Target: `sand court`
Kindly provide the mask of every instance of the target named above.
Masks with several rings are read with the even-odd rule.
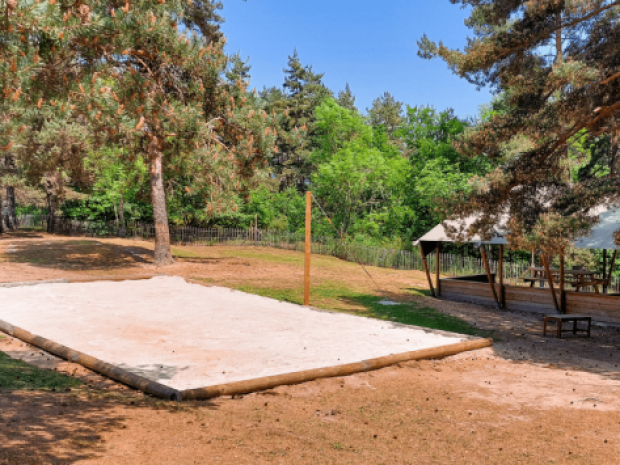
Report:
[[[346,364],[396,354],[462,342],[468,338],[432,332],[379,320],[317,310],[220,287],[207,287],[187,282],[181,277],[156,277],[151,279],[138,281],[39,284],[34,286],[0,288],[0,319],[35,334],[179,391]]]

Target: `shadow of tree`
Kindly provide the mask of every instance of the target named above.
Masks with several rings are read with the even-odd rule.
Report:
[[[178,373],[190,369],[190,366],[182,367],[172,365],[150,364],[131,366],[124,364],[119,364],[118,367],[130,372],[144,377],[153,381],[172,380]]]
[[[95,240],[73,240],[48,242],[36,240],[15,242],[10,250],[5,251],[4,258],[12,262],[27,263],[32,266],[55,269],[70,270],[100,270],[131,267],[141,264],[151,264],[152,251],[144,247],[134,246],[130,247],[111,243],[105,243]]]
[[[365,308],[364,316],[371,317],[403,324],[469,335],[474,335],[488,338],[492,332],[483,330],[459,318],[409,300],[405,296],[387,292],[384,297],[378,297],[373,295],[343,296],[338,299],[343,302]]]
[[[105,445],[101,439],[101,433],[122,427],[123,418],[109,401],[84,399],[72,394],[63,394],[43,392],[3,392],[0,398],[0,464],[67,464],[99,456],[105,451]]]
[[[42,239],[43,237],[41,234],[35,231],[19,230],[20,231],[5,232],[0,235],[0,242],[5,241],[9,241],[12,239]]]
[[[544,315],[535,313],[500,310],[490,307],[465,303],[452,302],[432,299],[423,299],[426,305],[452,315],[483,331],[492,331],[492,337],[496,342],[493,349],[495,354],[505,359],[517,362],[531,362],[550,365],[561,369],[585,371],[602,375],[611,379],[620,379],[620,326],[593,324],[590,339],[580,336],[566,335],[559,339],[553,334],[553,327],[546,338],[542,335]]]

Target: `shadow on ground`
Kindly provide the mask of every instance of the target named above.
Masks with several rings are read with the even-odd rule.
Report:
[[[495,341],[494,350],[497,355],[507,360],[539,363],[551,365],[561,369],[586,371],[603,375],[612,379],[620,379],[620,327],[612,325],[593,324],[590,338],[568,334],[559,339],[555,336],[554,327],[551,327],[547,337],[543,336],[543,314],[502,310],[476,305],[423,298],[427,305],[445,313],[450,314],[484,331],[492,331],[492,337]]]
[[[89,458],[100,456],[105,452],[105,445],[101,439],[101,433],[122,427],[123,418],[114,412],[113,405],[105,401],[81,399],[71,394],[58,394],[43,392],[3,392],[0,398],[0,464],[61,464],[74,463]]]
[[[0,234],[0,245],[5,241],[9,241],[12,239],[42,239],[43,237],[41,234],[35,231],[20,230],[18,231],[7,232]]]
[[[3,255],[5,260],[17,263],[26,263],[33,266],[54,269],[87,271],[131,267],[141,264],[151,264],[152,250],[137,246],[126,246],[101,242],[94,240],[81,239],[83,240],[49,241],[16,241],[10,246],[5,245],[10,241],[3,241],[5,246]]]

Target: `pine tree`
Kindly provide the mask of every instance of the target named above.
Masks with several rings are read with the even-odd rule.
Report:
[[[322,82],[323,74],[316,74],[310,66],[301,65],[297,50],[289,57],[288,66],[285,70],[285,80],[283,86],[283,91],[272,90],[269,96],[265,94],[269,101],[268,109],[275,115],[280,115],[278,119],[278,137],[277,142],[278,154],[274,161],[274,167],[281,182],[281,187],[285,188],[294,185],[301,190],[305,190],[312,170],[309,160],[310,154],[313,148],[311,144],[315,120],[314,112],[324,99],[332,95]]]
[[[347,82],[345,89],[339,92],[336,100],[338,104],[342,107],[352,111],[359,112],[355,104],[356,98],[353,94],[348,83]]]
[[[441,56],[458,75],[479,86],[487,86],[501,93],[504,103],[500,111],[495,111],[474,130],[468,133],[459,146],[463,154],[484,154],[501,166],[483,180],[477,181],[472,195],[453,205],[457,216],[462,217],[474,213],[483,213],[470,231],[492,235],[492,226],[506,213],[510,219],[510,238],[513,245],[528,249],[542,248],[548,251],[562,251],[572,235],[584,233],[597,219],[589,213],[590,208],[602,202],[620,200],[617,133],[620,128],[620,7],[618,1],[522,1],[500,0],[485,3],[474,0],[452,0],[473,8],[467,23],[474,35],[464,52],[449,49],[441,43],[437,44],[424,37],[420,42],[420,55],[426,58]],[[593,143],[602,136],[611,142],[606,175],[583,169],[577,179],[571,177],[571,155],[577,145]]]
[[[371,124],[376,127],[380,125],[384,127],[389,137],[393,139],[395,131],[397,130],[402,121],[403,115],[403,103],[396,100],[389,92],[385,92],[382,96],[374,100],[371,108],[367,110],[369,115]]]
[[[143,157],[149,166],[151,197],[155,227],[155,263],[161,265],[172,264],[166,195],[165,172],[182,173],[191,178],[194,185],[210,186],[203,200],[207,213],[236,209],[237,192],[247,193],[255,170],[265,163],[274,139],[269,126],[272,118],[263,111],[258,112],[246,106],[243,93],[248,84],[240,80],[234,85],[242,92],[234,96],[220,80],[228,61],[223,52],[224,41],[210,28],[211,36],[204,33],[210,13],[205,3],[188,13],[187,2],[180,0],[157,1],[139,0],[131,3],[115,4],[100,1],[67,5],[55,3],[29,7],[33,17],[30,30],[31,38],[17,39],[16,46],[27,50],[21,61],[39,62],[38,66],[14,65],[8,60],[8,67],[22,69],[28,84],[27,98],[21,99],[21,112],[15,120],[27,128],[20,137],[17,153],[31,172],[46,173],[61,186],[68,176],[83,172],[83,159],[102,147],[124,147],[118,156]],[[185,24],[185,31],[179,32],[179,24]],[[14,31],[21,26],[11,24]]]
[[[229,83],[230,84],[234,85],[240,80],[243,82],[249,82],[250,78],[250,73],[251,67],[248,63],[250,58],[244,61],[241,58],[239,53],[237,53],[229,58],[229,65],[226,72],[226,77]]]

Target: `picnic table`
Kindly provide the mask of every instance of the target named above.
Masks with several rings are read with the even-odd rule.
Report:
[[[586,315],[572,314],[564,315],[545,315],[544,320],[543,334],[546,338],[548,323],[552,321],[557,321],[557,326],[556,333],[558,338],[562,338],[562,333],[567,332],[571,332],[576,335],[579,332],[586,332],[588,339],[591,334],[591,317]],[[567,330],[563,330],[562,326],[564,322],[572,322],[573,324],[572,329]],[[587,323],[586,329],[579,329],[577,325],[578,321],[583,321]]]
[[[574,287],[578,293],[582,287],[594,286],[596,293],[600,293],[599,289],[599,285],[605,285],[605,280],[599,279],[596,278],[596,273],[592,271],[580,270],[565,270],[565,283]],[[521,277],[524,282],[530,283],[530,287],[533,287],[535,282],[538,282],[542,284],[548,281],[544,267],[529,267]],[[552,277],[554,283],[559,283],[560,269],[551,268],[550,270]]]

